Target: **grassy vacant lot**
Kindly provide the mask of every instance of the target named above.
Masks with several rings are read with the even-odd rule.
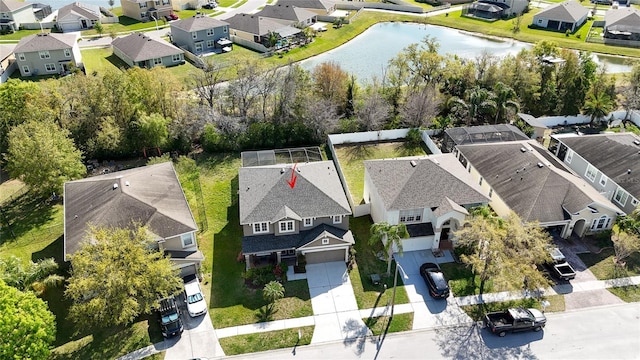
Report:
[[[342,170],[346,179],[354,204],[361,204],[363,201],[364,179],[364,160],[392,158],[407,156],[422,155],[426,154],[422,148],[406,147],[403,142],[392,142],[390,143],[366,144],[342,145],[336,147],[336,153]]]
[[[593,253],[579,254],[579,256],[592,273],[600,280],[604,280],[624,277],[640,275],[640,253],[636,253],[626,259],[626,268],[616,267],[614,264],[614,252],[612,248],[606,248],[598,254]]]
[[[307,345],[311,342],[315,326],[306,326],[308,327],[295,328],[268,332],[242,335],[219,339],[220,343],[226,355],[228,356],[275,349]],[[300,330],[301,338],[297,338]]]
[[[367,318],[362,319],[366,325],[367,325],[374,335],[378,336],[384,333],[400,332],[412,330],[414,313],[406,313],[402,314],[395,314],[390,323],[389,324],[390,317],[386,316]]]
[[[466,312],[473,320],[481,320],[487,312],[500,311],[505,309],[518,307],[531,308],[542,310],[541,301],[546,299],[551,304],[544,310],[550,312],[560,312],[565,310],[564,295],[554,295],[541,299],[536,299],[530,298],[510,301],[502,302],[489,303],[482,305],[477,305],[461,306],[462,310]]]
[[[356,259],[357,263],[350,272],[350,279],[359,309],[366,309],[376,307],[384,306],[391,300],[393,289],[393,275],[388,277],[384,275],[387,269],[387,263],[380,260],[374,255],[382,249],[382,244],[369,245],[368,242],[370,235],[369,229],[372,224],[370,217],[350,218],[350,227],[355,239]],[[395,303],[398,304],[408,303],[409,301],[400,276],[399,275]],[[380,285],[374,285],[371,281],[370,274],[382,274],[382,280]],[[385,291],[383,284],[387,284],[387,290]],[[396,265],[392,264],[392,271]]]
[[[626,302],[640,302],[640,286],[636,285],[631,285],[627,286],[612,288],[607,289],[613,294],[620,298]]]
[[[563,33],[528,28],[528,25],[532,23],[533,17],[540,9],[532,9],[530,12],[522,16],[519,31],[515,32],[513,30],[516,19],[501,20],[490,23],[485,21],[463,17],[461,15],[461,11],[451,12],[448,16],[442,15],[431,17],[427,17],[423,21],[430,24],[439,25],[494,36],[510,38],[526,42],[533,43],[543,40],[548,40],[556,42],[561,47],[618,55],[640,57],[640,49],[608,46],[603,44],[586,43],[585,39],[591,25],[592,21],[587,22],[575,33],[567,36]]]

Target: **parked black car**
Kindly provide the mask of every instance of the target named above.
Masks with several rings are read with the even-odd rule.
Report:
[[[183,331],[183,326],[182,322],[180,318],[180,312],[176,301],[174,297],[170,297],[159,300],[160,308],[159,307],[160,314],[161,330],[164,337],[167,338],[177,335],[181,334]]]
[[[428,287],[430,295],[434,298],[445,299],[450,295],[450,289],[448,283],[443,274],[440,268],[437,264],[433,263],[423,263],[420,268],[420,273]]]

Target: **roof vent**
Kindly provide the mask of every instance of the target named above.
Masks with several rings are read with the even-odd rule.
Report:
[[[113,190],[117,189],[119,187],[118,183],[114,183],[113,186]]]
[[[417,162],[415,160],[411,160],[410,163],[412,167],[416,167],[417,166]]]
[[[528,150],[524,147],[521,147],[520,150],[520,151],[524,153]]]
[[[125,181],[125,186],[128,186],[126,187],[130,186],[130,182],[129,181]]]
[[[541,162],[538,162],[537,165],[539,168],[543,168],[544,166],[545,165]]]
[[[634,144],[640,146],[640,140],[637,140],[637,139],[633,141]]]

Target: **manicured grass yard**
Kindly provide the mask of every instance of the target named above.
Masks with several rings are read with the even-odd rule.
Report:
[[[365,309],[385,306],[391,299],[393,291],[393,273],[395,264],[392,264],[392,272],[391,276],[385,276],[387,268],[387,263],[378,259],[375,254],[382,250],[382,244],[368,245],[370,234],[369,230],[372,223],[369,216],[355,218],[350,218],[350,228],[354,236],[355,240],[356,259],[357,263],[350,272],[350,279],[359,309]],[[396,290],[396,295],[395,304],[401,304],[408,303],[409,300],[402,282],[401,276],[398,276],[398,286]],[[370,274],[383,274],[380,285],[374,285],[370,278]],[[387,289],[385,292],[383,284],[387,284]]]
[[[385,316],[369,318],[362,319],[372,332],[376,336],[383,334],[388,327],[387,333],[408,331],[413,329],[413,323],[414,313],[406,313],[402,314],[394,314],[393,318],[389,324],[389,316]]]
[[[626,286],[614,288],[607,289],[613,294],[620,298],[626,302],[640,302],[640,286],[636,285],[629,285],[631,286]]]
[[[268,332],[243,335],[219,339],[220,343],[224,351],[227,356],[283,348],[306,345],[310,344],[315,326],[306,326],[308,327],[295,328]],[[297,338],[300,330],[301,338]]]
[[[364,176],[364,160],[392,158],[407,156],[422,155],[426,154],[422,148],[410,148],[403,145],[403,142],[393,142],[389,143],[346,145],[336,146],[336,154],[348,185],[354,204],[363,204]]]
[[[615,267],[614,262],[614,252],[612,248],[607,248],[602,250],[600,254],[591,253],[583,254],[579,254],[579,256],[592,273],[600,280],[604,280],[624,277],[640,275],[640,253],[636,253],[626,259],[626,268]]]
[[[485,314],[489,312],[500,311],[510,308],[524,307],[525,308],[536,308],[542,311],[541,300],[547,300],[551,304],[545,310],[545,312],[560,312],[565,310],[564,295],[554,295],[539,300],[531,298],[510,301],[489,303],[482,305],[477,305],[461,306],[462,310],[466,312],[474,321],[482,320]]]

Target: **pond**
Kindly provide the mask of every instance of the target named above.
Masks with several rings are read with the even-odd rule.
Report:
[[[516,54],[523,49],[531,48],[531,44],[516,41],[508,39],[502,40],[480,36],[470,33],[444,27],[412,23],[393,23],[378,23],[349,42],[337,48],[301,62],[302,67],[309,70],[324,62],[335,61],[347,72],[356,76],[359,82],[367,82],[375,77],[381,79],[389,61],[410,44],[420,42],[428,35],[437,39],[440,45],[439,54],[455,54],[464,58],[472,59],[484,52],[500,57]],[[630,71],[630,66],[625,64],[625,58],[597,54],[593,56],[596,62],[606,64],[608,72],[613,73]]]

